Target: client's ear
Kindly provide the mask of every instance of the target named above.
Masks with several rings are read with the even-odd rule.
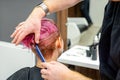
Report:
[[[61,37],[59,37],[56,41],[56,48],[60,49],[61,47],[63,50],[63,41]]]

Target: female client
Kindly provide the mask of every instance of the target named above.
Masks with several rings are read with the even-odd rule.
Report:
[[[58,56],[59,57],[63,50],[63,44],[64,44],[59,32],[59,31],[55,24],[52,20],[45,18],[43,18],[41,22],[41,27],[40,36],[40,40],[39,38],[40,44],[39,42],[38,46],[42,53],[47,63],[48,62],[53,60],[57,60]],[[31,49],[34,54],[36,55],[37,61],[36,65],[33,67],[32,68],[28,67],[23,68],[19,70],[10,76],[7,80],[44,80],[41,77],[40,71],[42,67],[41,64],[42,62],[38,55],[36,51],[35,45],[35,41],[34,38],[35,38],[34,34],[31,34],[27,36],[23,39],[22,44],[27,47]]]

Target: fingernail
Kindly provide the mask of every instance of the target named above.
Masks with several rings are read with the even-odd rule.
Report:
[[[39,42],[40,41],[36,41],[37,45]]]
[[[40,42],[37,41],[36,43],[38,44]]]

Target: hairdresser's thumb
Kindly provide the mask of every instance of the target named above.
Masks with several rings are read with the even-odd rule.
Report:
[[[38,45],[40,37],[40,32],[38,30],[35,34],[35,41]]]
[[[42,64],[41,62],[42,68],[46,69],[51,68],[52,65],[51,64],[47,62],[43,62]]]

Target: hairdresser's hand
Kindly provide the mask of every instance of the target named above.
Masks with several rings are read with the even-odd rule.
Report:
[[[17,46],[25,37],[25,36],[31,33],[34,33],[35,35],[35,42],[38,43],[39,43],[40,32],[41,24],[41,19],[45,16],[45,12],[39,7],[35,7],[29,16],[26,20],[26,21],[19,23],[15,30],[12,34],[11,37],[13,38],[12,43],[16,44]]]
[[[46,63],[42,63],[42,66],[45,68],[41,70],[42,77],[47,80],[71,80],[68,78],[71,78],[67,75],[70,75],[71,70],[70,70],[64,65],[58,62],[52,61],[53,62]],[[46,68],[48,69],[45,69]]]

